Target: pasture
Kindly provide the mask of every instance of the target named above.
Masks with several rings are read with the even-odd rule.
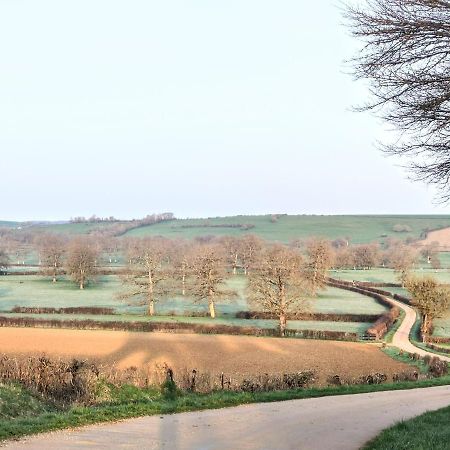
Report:
[[[217,303],[217,318],[201,317],[188,317],[191,315],[207,313],[207,305],[195,303],[188,297],[176,296],[160,300],[156,306],[158,316],[150,317],[145,315],[146,307],[142,302],[126,301],[119,299],[117,295],[126,290],[119,277],[111,275],[99,277],[97,281],[81,292],[73,282],[63,279],[54,284],[39,275],[10,275],[0,278],[0,310],[2,314],[14,317],[18,314],[4,314],[16,306],[29,307],[52,307],[56,308],[75,307],[92,307],[113,308],[116,314],[112,316],[104,315],[61,315],[63,319],[91,319],[109,321],[115,320],[132,321],[169,321],[224,325],[254,326],[260,328],[275,328],[277,324],[276,320],[240,319],[235,317],[237,312],[258,309],[248,304],[245,290],[247,281],[244,276],[236,276],[227,281],[227,288],[235,290],[237,294],[236,298]],[[308,300],[307,312],[345,314],[370,314],[379,315],[386,311],[385,307],[371,298],[352,292],[334,288],[328,288]],[[362,333],[371,325],[365,322],[296,321],[289,321],[288,326],[292,329],[306,329],[355,332]],[[45,318],[46,314],[39,314],[39,318]],[[23,318],[31,314],[20,314]]]
[[[329,273],[332,278],[348,281],[363,281],[377,283],[399,283],[398,275],[394,270],[386,268],[375,268],[368,270],[331,270]],[[420,267],[413,271],[412,273],[418,276],[431,276],[437,279],[441,283],[450,284],[450,269],[440,269],[436,270],[429,268],[422,268]]]
[[[450,216],[446,215],[439,216],[425,215],[342,215],[331,216],[323,215],[278,215],[274,221],[271,215],[247,216],[237,216],[194,219],[178,219],[137,228],[128,231],[124,236],[162,236],[170,238],[185,238],[190,239],[201,236],[210,235],[218,236],[229,235],[239,236],[250,233],[257,235],[267,240],[287,243],[296,239],[304,239],[313,236],[319,236],[331,239],[344,238],[349,238],[351,243],[366,243],[376,241],[382,241],[388,237],[403,239],[410,238],[419,239],[425,230],[450,226]],[[73,234],[84,234],[109,227],[111,223],[87,224],[53,224],[37,227],[45,231]],[[392,229],[398,224],[407,226],[412,230],[407,232],[396,232]],[[250,229],[229,227],[236,224],[253,225]]]

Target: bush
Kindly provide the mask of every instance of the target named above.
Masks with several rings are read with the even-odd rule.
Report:
[[[289,373],[278,376],[270,375],[266,374],[252,378],[245,378],[238,389],[244,392],[265,392],[279,390],[299,389],[304,388],[315,381],[315,375],[313,371],[304,371],[306,372]]]
[[[395,225],[394,225],[392,230],[395,232],[411,232],[412,230],[412,229],[409,225],[403,224],[397,224]]]
[[[393,307],[390,311],[381,315],[377,321],[367,330],[367,334],[372,337],[376,339],[382,338],[396,321],[400,315],[400,311],[398,307]]]
[[[440,377],[444,376],[448,374],[448,363],[445,361],[440,360],[438,357],[433,357],[430,362],[428,368],[428,372],[431,376],[436,377]]]
[[[29,389],[39,394],[48,400],[65,406],[75,403],[86,405],[92,404],[95,399],[95,393],[100,369],[95,364],[89,364],[85,361],[74,359],[70,361],[59,359],[50,359],[46,357],[11,358],[4,355],[0,359],[0,377],[3,382],[17,382]]]

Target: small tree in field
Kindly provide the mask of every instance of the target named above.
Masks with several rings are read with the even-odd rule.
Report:
[[[400,243],[389,248],[389,264],[398,274],[399,280],[404,288],[407,279],[417,260],[417,252],[412,248]]]
[[[0,250],[0,273],[1,273],[5,272],[9,265],[9,258],[5,250],[1,249]]]
[[[250,267],[252,266],[256,259],[258,253],[261,249],[263,245],[263,241],[258,237],[254,235],[245,235],[240,241],[240,256],[242,263],[245,275],[249,274]]]
[[[226,258],[228,264],[231,268],[234,275],[236,275],[238,266],[241,249],[241,243],[239,239],[231,236],[225,236],[219,240],[224,249]]]
[[[190,255],[192,251],[192,246],[190,242],[182,240],[174,241],[174,242],[171,248],[171,259],[173,267],[174,273],[174,278],[181,283],[181,292],[184,297],[186,295],[187,281],[189,274],[189,267]]]
[[[220,246],[211,244],[199,245],[193,250],[190,260],[190,274],[188,286],[188,292],[194,298],[196,302],[207,302],[211,318],[215,318],[216,314],[215,305],[216,301],[220,299],[233,297],[235,293],[225,289],[223,284],[226,278],[225,261],[223,250]]]
[[[421,278],[415,277],[409,277],[405,284],[407,289],[411,295],[411,304],[417,308],[422,315],[421,333],[424,339],[430,333],[432,326],[432,322],[434,318],[438,317],[446,311],[450,305],[450,292],[448,288],[441,285],[432,277],[425,277]]]
[[[67,267],[67,273],[69,274],[73,281],[79,284],[80,289],[84,289],[87,283],[94,278],[96,270],[95,263],[98,256],[97,251],[91,241],[85,238],[78,238],[69,243],[66,263]]]
[[[307,304],[307,296],[311,294],[311,283],[302,276],[303,270],[303,257],[296,251],[280,245],[270,245],[261,252],[250,273],[248,290],[250,302],[259,306],[266,311],[275,314],[279,319],[280,336],[284,336],[287,324],[287,314],[290,312],[296,312],[306,308]]]
[[[124,282],[132,288],[129,291],[121,295],[120,298],[144,297],[148,315],[153,316],[155,313],[155,303],[164,296],[168,294],[170,286],[170,271],[167,263],[168,245],[168,241],[158,238],[135,239],[129,247],[128,256],[130,263],[129,268],[124,278]]]
[[[53,283],[57,283],[57,278],[61,271],[63,264],[63,259],[66,248],[66,244],[64,239],[57,235],[46,235],[39,239],[39,244],[38,242],[42,272],[47,276],[51,275]]]
[[[324,239],[315,238],[308,241],[306,248],[307,260],[305,268],[305,276],[310,282],[314,292],[324,287],[328,271],[332,267],[334,253],[330,242]]]

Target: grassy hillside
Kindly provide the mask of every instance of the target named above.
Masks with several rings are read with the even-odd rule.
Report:
[[[342,215],[338,216],[322,215],[280,215],[274,222],[271,215],[249,216],[236,216],[196,219],[178,219],[141,227],[130,230],[124,235],[139,237],[159,235],[170,238],[184,238],[188,239],[208,235],[220,236],[227,235],[241,236],[250,233],[255,234],[265,239],[287,243],[295,239],[303,239],[312,236],[319,236],[332,239],[341,238],[350,238],[351,243],[364,243],[384,240],[387,236],[403,239],[409,238],[418,239],[425,230],[429,230],[450,227],[450,215],[443,216],[421,215]],[[121,222],[105,223],[75,223],[36,225],[30,228],[35,230],[60,233],[71,235],[86,234],[114,226]],[[394,225],[402,225],[408,227],[412,231],[400,232],[394,232]],[[19,224],[12,222],[0,222],[0,226],[14,226]]]
[[[139,228],[129,231],[126,236],[143,236],[160,235],[172,238],[192,238],[207,235],[233,235],[240,236],[246,233],[254,233],[266,239],[283,242],[315,236],[320,236],[332,239],[349,237],[353,243],[362,243],[382,240],[387,236],[395,237],[404,239],[408,237],[417,238],[427,229],[433,229],[450,226],[450,216],[409,216],[404,215],[368,216],[336,216],[302,215],[282,216],[278,218],[276,222],[272,222],[270,214],[263,216],[239,216],[205,219],[188,219],[172,221]],[[240,228],[229,228],[205,227],[205,224],[211,225],[232,224],[251,224],[255,227],[248,230]],[[396,232],[392,230],[396,224],[406,225],[411,228],[411,232]]]

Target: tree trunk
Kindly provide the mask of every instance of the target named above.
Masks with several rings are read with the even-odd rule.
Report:
[[[153,282],[152,271],[150,270],[149,269],[148,276],[148,315],[153,316],[154,314],[154,307],[153,288]]]
[[[425,342],[426,342],[428,334],[429,334],[431,323],[431,318],[428,314],[424,314],[422,321],[421,332],[422,341]]]
[[[280,336],[283,337],[285,336],[286,324],[287,324],[286,315],[283,313],[281,313],[279,318]]]
[[[211,319],[215,319],[216,317],[216,309],[214,305],[214,300],[210,299],[209,302],[209,313],[211,317]]]
[[[80,281],[80,290],[83,290],[84,288],[84,282],[82,281]]]

